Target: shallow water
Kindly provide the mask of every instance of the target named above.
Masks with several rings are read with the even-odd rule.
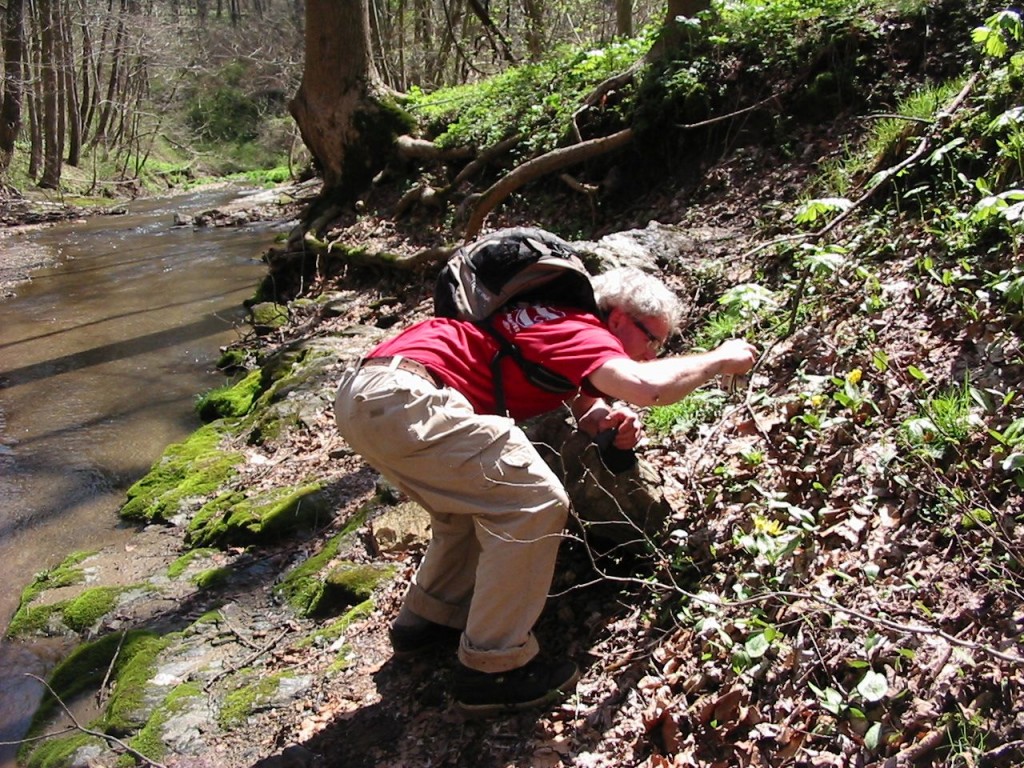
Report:
[[[54,265],[37,271],[0,305],[0,584],[0,625],[6,627],[22,592],[38,571],[58,565],[69,553],[126,542],[131,532],[116,517],[126,488],[148,470],[167,444],[181,440],[199,425],[192,407],[196,395],[225,381],[214,369],[221,346],[237,338],[244,320],[243,301],[252,295],[265,270],[259,258],[285,224],[197,230],[173,226],[175,212],[195,213],[215,207],[238,195],[223,190],[134,203],[127,216],[101,217],[15,236],[0,242],[0,247],[49,249]],[[0,742],[20,738],[40,692],[40,683],[25,674],[43,676],[56,652],[50,643],[21,645],[0,642]],[[0,745],[0,768],[13,767],[13,748]]]

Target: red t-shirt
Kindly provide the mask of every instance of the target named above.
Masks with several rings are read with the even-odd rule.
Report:
[[[576,309],[543,306],[523,306],[492,317],[493,327],[516,344],[526,360],[541,364],[564,377],[590,396],[602,396],[585,379],[608,360],[627,356],[622,344],[596,316]],[[372,350],[369,357],[401,355],[426,365],[447,384],[462,393],[479,413],[496,413],[491,364],[499,345],[485,330],[469,322],[443,318],[432,318],[417,324]],[[555,409],[576,394],[561,395],[544,391],[530,383],[514,360],[506,356],[501,363],[506,405],[512,418],[520,421]]]

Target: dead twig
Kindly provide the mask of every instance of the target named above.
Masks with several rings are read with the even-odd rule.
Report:
[[[237,664],[220,672],[208,681],[204,686],[204,691],[209,691],[216,682],[233,673],[248,666],[275,647],[279,642],[293,630],[292,626],[288,625],[277,636],[264,646]]]
[[[96,694],[96,698],[98,705],[102,706],[108,697],[105,693],[107,690],[109,681],[126,637],[127,631],[123,631],[119,639],[117,647],[109,664],[102,682]]]

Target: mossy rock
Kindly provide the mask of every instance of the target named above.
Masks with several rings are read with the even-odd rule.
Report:
[[[110,699],[103,717],[104,730],[108,733],[121,736],[134,732],[147,723],[154,709],[163,697],[161,693],[155,696],[150,691],[150,681],[156,676],[158,655],[169,646],[175,635],[163,636],[152,635],[139,640],[131,658],[118,672]]]
[[[96,625],[102,618],[116,607],[119,596],[130,588],[126,587],[103,586],[87,590],[64,604],[61,613],[62,620],[69,629],[79,633],[84,633]]]
[[[39,631],[48,624],[49,618],[57,608],[49,605],[45,610],[32,606],[33,601],[43,592],[85,582],[85,572],[78,566],[93,553],[89,552],[76,552],[66,557],[64,561],[55,568],[38,573],[30,584],[23,590],[18,607],[7,628],[5,637],[13,637]]]
[[[7,636],[11,638],[33,634],[63,634],[68,630],[81,634],[86,632],[93,627],[116,606],[119,596],[132,587],[108,587],[91,588],[71,599],[44,605],[33,605],[23,602],[9,624]]]
[[[370,598],[380,583],[392,578],[396,572],[394,566],[376,563],[365,564],[346,562],[333,567],[325,578],[323,591],[316,609],[318,613],[334,613],[341,609],[346,609],[359,604]]]
[[[210,422],[222,418],[234,418],[246,415],[263,390],[264,384],[264,376],[262,370],[254,370],[236,383],[219,387],[201,396],[198,400],[196,406],[197,413],[204,422]]]
[[[353,541],[357,530],[365,520],[365,509],[359,513],[346,525],[345,529],[330,539],[319,551],[291,570],[281,581],[275,591],[299,614],[307,617],[316,614],[320,609],[326,575],[332,563],[340,557],[340,552]]]
[[[375,602],[370,598],[352,607],[340,616],[317,628],[296,645],[300,648],[314,646],[321,647],[332,644],[346,633],[352,624],[370,617],[375,609]]]
[[[202,507],[187,527],[186,542],[194,547],[245,545],[262,541],[272,541],[305,529],[311,529],[323,524],[330,517],[330,509],[319,483],[312,483],[304,486],[280,488],[252,493],[237,491],[222,494]]]
[[[247,364],[251,358],[251,353],[245,349],[235,348],[224,350],[221,355],[216,364],[217,370],[227,373],[232,373],[237,371],[247,369]]]
[[[127,492],[128,499],[120,511],[121,516],[130,520],[153,521],[167,521],[180,512],[183,503],[190,499],[209,495],[227,483],[236,473],[235,467],[245,460],[241,453],[223,451],[220,447],[226,430],[219,421],[200,428],[184,442],[169,446],[147,475],[131,486]]]
[[[294,671],[288,671],[265,677],[256,677],[252,683],[244,685],[227,695],[224,699],[218,717],[218,725],[226,731],[243,725],[251,715],[274,700],[287,682],[299,677]]]
[[[156,644],[162,646],[164,642],[160,636],[150,632],[137,630],[121,634],[111,634],[77,647],[50,674],[49,685],[55,695],[46,695],[37,709],[29,735],[35,735],[45,728],[51,715],[58,707],[58,700],[71,704],[75,697],[89,689],[98,689],[109,674],[111,680],[117,680],[138,654],[149,654]]]
[[[93,765],[92,759],[106,750],[106,742],[98,737],[83,733],[77,732],[67,736],[51,738],[44,741],[24,744],[19,753],[18,764],[31,768],[63,768],[69,765]]]
[[[154,710],[145,723],[128,742],[130,746],[151,761],[159,761],[170,751],[164,741],[165,727],[170,719],[187,709],[193,701],[206,699],[206,695],[200,682],[188,682],[175,687]]]
[[[167,571],[167,577],[172,580],[178,579],[184,575],[197,560],[208,560],[215,556],[220,551],[214,548],[201,548],[197,549],[193,549],[185,553],[169,565]]]
[[[267,333],[286,325],[289,320],[289,312],[287,306],[272,302],[262,302],[250,306],[251,324],[257,333]]]

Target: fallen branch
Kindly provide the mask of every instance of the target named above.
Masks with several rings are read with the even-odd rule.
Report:
[[[634,139],[634,132],[631,127],[608,136],[594,139],[570,146],[556,149],[523,163],[501,179],[484,192],[475,206],[465,229],[464,236],[466,241],[472,240],[479,233],[488,214],[498,205],[516,190],[533,180],[552,172],[613,151],[629,144]]]

